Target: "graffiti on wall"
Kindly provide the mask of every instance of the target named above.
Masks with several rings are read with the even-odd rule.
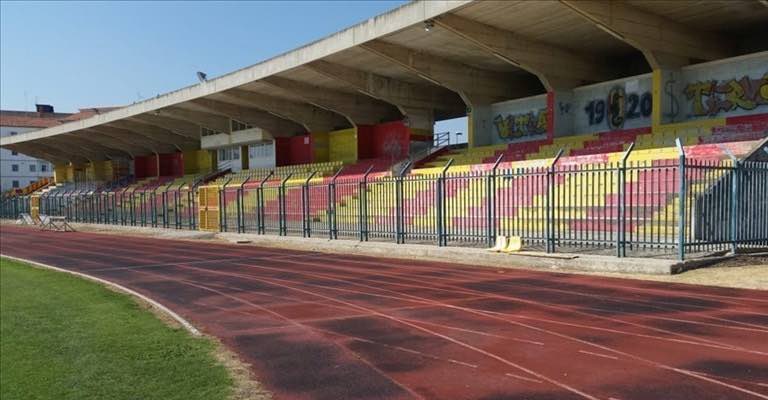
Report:
[[[739,79],[733,79],[722,81],[713,80],[690,83],[684,89],[684,93],[687,99],[692,102],[691,115],[696,116],[714,116],[722,112],[728,112],[738,110],[753,110],[759,106],[768,105],[768,73],[765,73],[762,78],[755,79],[745,76]]]
[[[506,116],[499,114],[494,117],[493,122],[499,137],[504,140],[514,140],[519,138],[543,135],[547,133],[547,108],[541,108],[537,112],[531,111],[527,113],[515,114],[507,114]]]
[[[584,109],[590,126],[606,123],[609,129],[613,130],[622,128],[627,120],[650,116],[652,111],[652,98],[650,92],[638,93],[627,93],[623,87],[619,86],[615,86],[609,91],[606,99],[595,99],[589,102]]]

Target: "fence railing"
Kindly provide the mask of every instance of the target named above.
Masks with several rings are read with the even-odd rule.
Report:
[[[619,161],[599,164],[557,164],[527,168],[503,169],[496,166],[480,171],[449,173],[447,168],[437,175],[338,176],[295,179],[268,177],[235,185],[166,188],[162,191],[122,190],[106,192],[74,192],[45,194],[39,198],[40,214],[67,216],[71,221],[184,229],[204,229],[231,232],[431,244],[442,246],[492,247],[497,235],[519,236],[527,249],[551,252],[581,252],[641,256],[675,256],[681,259],[700,254],[768,246],[768,162],[704,161],[681,157],[677,160]],[[28,196],[7,199],[0,210],[4,218],[14,218],[30,209]]]

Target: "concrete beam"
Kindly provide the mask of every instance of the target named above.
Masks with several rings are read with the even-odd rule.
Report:
[[[138,123],[162,128],[187,137],[199,142],[201,135],[201,126],[195,123],[157,115],[154,113],[147,113],[128,118],[127,120]]]
[[[440,86],[415,84],[334,63],[320,60],[307,64],[305,67],[330,78],[347,84],[359,92],[391,104],[397,107],[401,113],[409,117],[412,123],[416,123],[418,128],[431,130],[434,123],[434,110],[444,110],[450,113],[463,113],[465,106],[461,98],[455,93]]]
[[[136,153],[151,152],[151,149],[147,149],[130,143],[126,143],[102,136],[98,133],[90,131],[77,131],[75,132],[65,133],[64,136],[71,140],[77,140],[96,146],[100,146],[111,150],[112,151],[118,151],[128,155],[129,158],[133,158]]]
[[[305,127],[290,120],[282,118],[258,109],[210,99],[197,99],[189,102],[212,112],[232,118],[262,129],[268,132],[274,137],[288,137],[306,133]]]
[[[20,153],[36,158],[43,159],[55,164],[68,163],[72,160],[61,152],[52,152],[45,147],[38,146],[35,142],[20,142],[15,144],[5,145],[2,147],[5,148],[17,151]]]
[[[608,80],[612,75],[603,64],[586,58],[572,51],[542,42],[523,37],[510,31],[501,29],[450,13],[434,18],[435,24],[504,61],[527,71],[537,76],[548,91],[563,89],[571,89],[586,83]]]
[[[94,153],[99,153],[104,154],[107,158],[111,159],[125,157],[133,157],[130,153],[124,150],[108,147],[92,141],[89,141],[73,134],[62,134],[50,138],[53,139],[66,142],[66,143],[73,144],[79,147]]]
[[[94,128],[90,128],[74,132],[77,136],[103,145],[109,147],[116,149],[124,150],[130,153],[134,157],[138,155],[144,155],[163,151],[152,146],[144,142],[133,141],[120,135],[116,135],[101,131]]]
[[[51,157],[58,157],[59,161],[63,160],[66,162],[76,163],[83,162],[89,162],[90,160],[84,155],[81,152],[63,149],[50,144],[46,144],[41,141],[37,141],[34,143],[23,143],[24,146],[38,151],[43,154],[47,154]],[[49,158],[52,162],[54,161]]]
[[[400,120],[402,116],[395,107],[363,95],[324,88],[309,84],[276,76],[270,76],[260,81],[305,99],[308,103],[340,114],[347,118],[352,125],[370,125],[387,121]]]
[[[189,105],[187,103],[186,108],[181,108],[186,104],[182,103],[177,106],[165,108],[159,111],[156,115],[157,115],[194,123],[222,133],[230,133],[231,127],[229,118],[219,115],[201,111],[188,109]]]
[[[309,103],[297,102],[242,89],[233,89],[216,95],[223,101],[258,108],[285,119],[290,120],[302,125],[308,132],[327,132],[350,127],[349,123],[345,117],[334,112],[321,108]]]
[[[487,104],[527,96],[536,93],[529,81],[515,77],[509,74],[492,71],[484,70],[455,61],[417,50],[379,40],[374,40],[363,44],[360,47],[389,61],[400,65],[410,70],[416,75],[433,83],[447,88],[459,94],[467,105],[478,104]]]
[[[157,149],[164,153],[169,152],[180,151],[182,150],[176,143],[162,140],[152,137],[147,134],[106,125],[90,128],[103,134],[108,134],[113,137],[118,137],[125,140],[136,143],[146,144],[153,149]]]
[[[174,131],[148,124],[126,119],[107,124],[107,126],[111,126],[116,128],[128,130],[136,133],[145,135],[156,139],[161,142],[175,144],[179,147],[190,150],[199,149],[199,139],[194,139],[184,135],[179,134]]]
[[[726,58],[730,56],[729,44],[719,36],[703,31],[696,31],[675,21],[662,16],[647,12],[620,1],[586,0],[560,0],[560,2],[599,28],[636,48],[642,52],[653,69],[680,67],[689,64],[692,59],[711,60]]]
[[[86,158],[90,161],[101,161],[110,159],[105,152],[91,150],[68,141],[64,138],[60,136],[52,137],[41,139],[39,144],[47,146],[52,149],[58,149],[67,153],[80,155]]]

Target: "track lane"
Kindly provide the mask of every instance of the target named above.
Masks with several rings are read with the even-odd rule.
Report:
[[[675,384],[678,392],[665,398],[766,398],[768,374],[758,367],[766,364],[759,341],[750,341],[750,335],[761,335],[765,329],[765,292],[700,288],[680,290],[680,285],[648,285],[642,282],[516,270],[497,271],[443,265],[261,248],[78,233],[65,235],[2,227],[3,253],[72,269],[113,280],[154,297],[217,336],[253,363],[257,375],[281,398],[610,398],[654,398],[654,390]],[[329,366],[328,359],[346,366],[341,374],[317,372]],[[682,324],[658,329],[648,322],[661,320]],[[732,315],[744,320],[730,325],[716,315]],[[297,368],[302,371],[280,376],[274,371]],[[649,301],[648,296],[661,296],[663,301]],[[647,304],[642,307],[628,307],[633,303]],[[305,349],[297,360],[296,349]],[[514,309],[501,312],[512,302]],[[35,249],[22,243],[37,243]]]

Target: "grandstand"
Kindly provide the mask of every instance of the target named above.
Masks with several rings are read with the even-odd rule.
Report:
[[[274,59],[150,100],[28,134],[2,139],[2,145],[55,163],[55,183],[32,187],[3,202],[2,216],[13,218],[25,210],[62,215],[77,221],[250,233],[491,247],[498,236],[519,237],[527,250],[678,256],[768,245],[768,149],[768,44],[752,37],[768,20],[768,8],[758,2],[707,3],[684,0],[672,2],[640,1],[624,2],[439,2],[417,1]],[[434,122],[466,115],[468,144],[451,146],[433,134]]]

